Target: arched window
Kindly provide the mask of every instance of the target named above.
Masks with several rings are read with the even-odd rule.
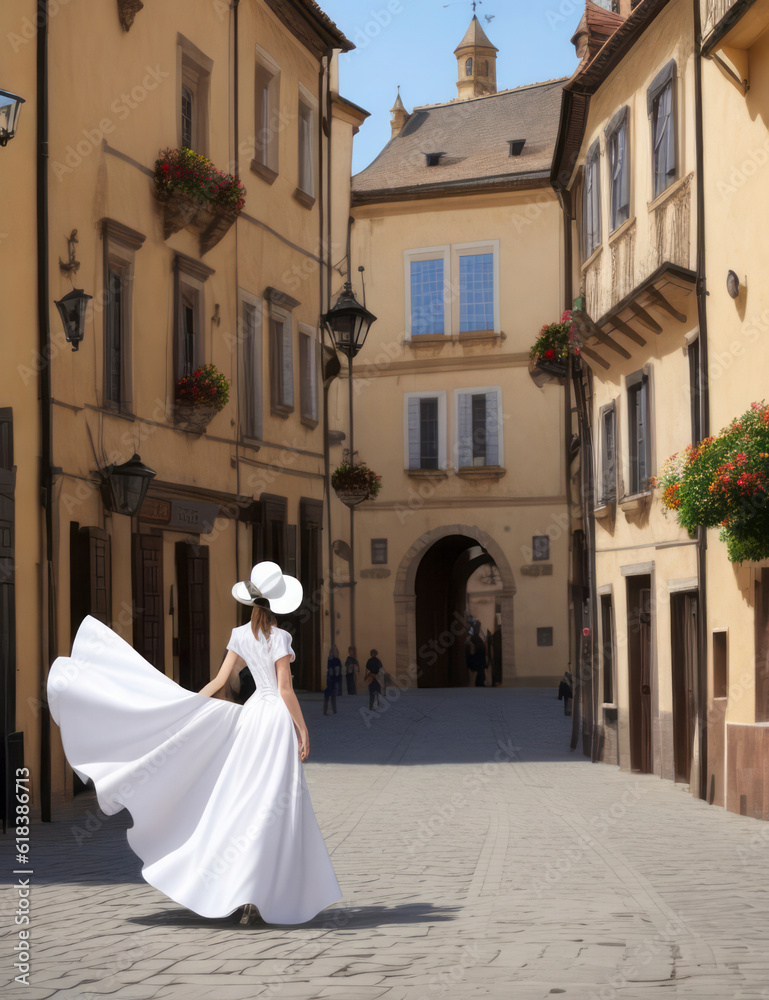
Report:
[[[465,70],[467,76],[472,76],[473,72],[473,58],[469,57],[466,61]]]

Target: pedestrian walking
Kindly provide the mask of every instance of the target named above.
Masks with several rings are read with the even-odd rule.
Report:
[[[363,682],[369,681],[368,687],[369,693],[369,711],[373,710],[374,704],[378,707],[380,699],[381,687],[378,676],[383,668],[376,649],[370,649],[370,657],[366,664],[366,675]]]
[[[573,682],[572,675],[569,671],[565,671],[564,675],[559,684],[558,700],[564,700],[564,714],[569,717],[572,713],[571,707],[573,695]]]
[[[347,689],[347,694],[352,695],[356,694],[356,676],[359,672],[360,668],[357,658],[356,649],[353,645],[348,648],[348,656],[345,662],[345,673]]]
[[[336,699],[341,682],[342,664],[338,654],[338,650],[336,646],[332,644],[327,662],[327,682],[324,694],[324,705],[323,714],[327,715],[330,700],[333,714],[337,714]]]
[[[290,664],[295,658],[289,633],[277,626],[275,615],[292,613],[302,602],[302,585],[270,561],[253,566],[249,579],[233,585],[232,597],[251,608],[251,621],[233,630],[219,673],[197,693],[185,690],[139,655],[127,642],[98,620],[87,615],[76,634],[71,657],[58,657],[49,671],[48,699],[69,762],[82,779],[94,779],[100,807],[109,815],[128,807],[134,823],[128,832],[130,846],[143,861],[142,875],[148,883],[189,909],[207,918],[221,918],[243,908],[242,922],[250,922],[257,911],[265,921],[278,924],[303,924],[342,896],[312,808],[302,766],[309,753],[309,734],[292,685]],[[253,674],[257,689],[243,706],[212,697],[245,665]]]

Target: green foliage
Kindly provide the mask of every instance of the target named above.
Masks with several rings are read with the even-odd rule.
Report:
[[[562,315],[560,322],[543,326],[537,339],[530,349],[530,358],[535,361],[552,362],[565,362],[570,354],[577,357],[580,355],[582,343],[575,324],[572,319],[572,312],[567,310]]]
[[[219,170],[205,157],[187,148],[173,150],[167,149],[161,153],[155,164],[155,179],[156,191],[159,198],[165,199],[175,192],[183,193],[198,201],[211,203],[232,209],[238,215],[245,205],[245,190],[240,180]]]
[[[344,461],[331,475],[331,485],[334,490],[341,491],[357,491],[366,490],[370,499],[374,498],[379,494],[382,485],[380,477],[364,463],[353,465]]]
[[[708,437],[698,444],[672,456],[663,465],[653,484],[662,491],[661,502],[667,513],[671,512],[682,526],[691,532],[698,527],[722,527],[720,539],[726,543],[730,562],[769,559],[769,407],[764,402],[752,404],[749,410],[714,437]]]
[[[198,368],[189,376],[185,376],[177,382],[176,391],[176,401],[190,403],[194,406],[211,406],[218,412],[226,405],[229,399],[230,382],[213,364],[207,364]]]

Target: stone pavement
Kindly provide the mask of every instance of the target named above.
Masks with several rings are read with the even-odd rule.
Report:
[[[16,895],[11,837],[0,837],[3,879],[0,984],[7,999],[163,998],[396,1000],[502,998],[540,1000],[558,994],[568,1000],[645,1000],[654,996],[723,1000],[769,999],[769,826],[696,801],[678,785],[588,762],[568,750],[570,725],[552,691],[470,689],[397,693],[381,714],[368,717],[363,696],[339,698],[339,714],[324,718],[316,695],[303,698],[313,746],[306,772],[316,810],[345,896],[343,903],[296,928],[200,919],[147,886],[125,841],[126,814],[106,819],[89,796],[76,799],[69,817],[31,828],[31,985],[13,984]]]

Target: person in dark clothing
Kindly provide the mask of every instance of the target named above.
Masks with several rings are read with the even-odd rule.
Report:
[[[348,647],[348,656],[345,662],[345,671],[347,690],[347,694],[356,694],[356,675],[359,671],[359,664],[357,657],[355,646]]]
[[[379,699],[381,688],[378,677],[383,668],[381,661],[378,658],[376,649],[371,649],[370,653],[370,657],[366,665],[366,675],[363,682],[369,681],[369,711],[373,710],[374,704],[379,705]]]
[[[564,714],[568,716],[572,715],[571,706],[573,695],[573,682],[571,673],[567,670],[559,684],[558,699],[564,701]]]
[[[338,686],[341,682],[342,664],[338,654],[337,648],[335,645],[331,647],[327,663],[327,684],[324,693],[324,707],[323,714],[327,716],[329,702],[330,700],[333,714],[337,713],[336,702],[336,698]]]
[[[472,655],[474,663],[474,668],[476,672],[475,686],[485,686],[486,657],[484,644],[480,637],[476,637],[473,642],[473,651]]]

